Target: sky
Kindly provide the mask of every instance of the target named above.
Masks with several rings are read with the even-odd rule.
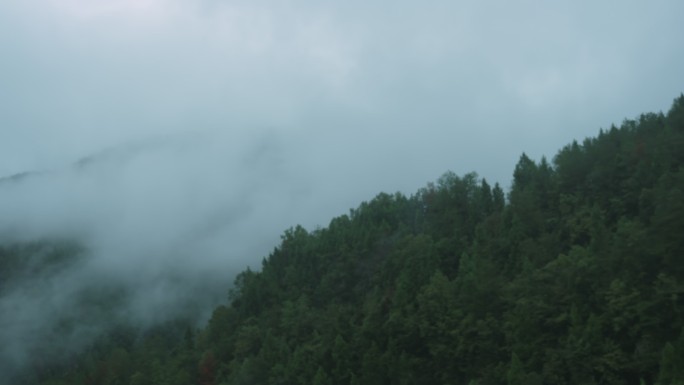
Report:
[[[46,236],[76,236],[84,239],[94,255],[93,262],[54,281],[59,283],[99,274],[158,283],[157,288],[171,285],[158,277],[171,270],[193,277],[237,271],[258,264],[276,246],[284,230],[299,223],[311,230],[382,192],[413,193],[449,170],[461,175],[472,171],[507,188],[516,162],[523,152],[534,159],[551,158],[563,146],[645,112],[667,111],[673,99],[684,91],[684,3],[679,0],[631,1],[405,1],[129,0],[3,0],[0,4],[0,177],[35,170],[38,176],[0,187],[0,238],[34,239]],[[32,298],[10,296],[0,301],[0,311],[20,300],[31,309],[68,302],[70,290]],[[168,305],[168,296],[142,285],[136,308],[158,309]],[[21,334],[45,326],[22,324]],[[26,310],[24,321],[46,315]],[[18,320],[4,319],[5,324],[20,325]]]
[[[300,223],[310,227],[320,225],[382,191],[412,193],[447,170],[462,174],[473,171],[493,182],[509,185],[513,168],[522,151],[536,159],[552,156],[562,146],[644,112],[666,110],[684,88],[684,29],[678,16],[684,13],[682,1],[561,1],[557,2],[455,1],[372,3],[360,1],[82,0],[4,0],[0,6],[0,177],[30,170],[64,169],[79,159],[116,148],[153,142],[182,143],[198,135],[213,146],[185,156],[192,162],[214,162],[202,176],[193,174],[186,159],[170,153],[147,171],[150,178],[184,179],[190,171],[195,182],[225,178],[239,184],[258,183],[274,189],[273,204],[283,211],[279,227]],[[258,157],[235,168],[236,151]],[[110,188],[136,189],[122,185]]]
[[[680,1],[561,1],[557,2],[449,1],[383,3],[354,1],[86,0],[4,0],[0,6],[0,175],[63,167],[84,156],[121,144],[196,132],[214,132],[226,140],[240,143],[272,134],[294,142],[281,144],[311,165],[312,178],[329,179],[323,170],[336,169],[349,184],[368,186],[344,203],[348,204],[383,190],[412,192],[448,169],[460,173],[475,171],[493,181],[508,185],[512,168],[523,150],[533,157],[552,156],[563,144],[595,134],[600,128],[647,111],[665,110],[684,87],[684,28],[679,21],[684,7]]]

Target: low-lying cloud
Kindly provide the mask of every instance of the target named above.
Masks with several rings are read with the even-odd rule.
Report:
[[[506,187],[517,158],[523,150],[535,158],[552,155],[560,146],[639,113],[667,109],[684,84],[684,32],[680,20],[684,5],[676,0],[613,5],[582,1],[541,4],[488,1],[371,3],[367,2],[126,0],[114,1],[58,0],[6,0],[0,6],[0,177],[33,171],[22,178],[0,180],[0,239],[7,242],[52,238],[77,238],[85,247],[87,256],[72,266],[4,287],[0,301],[0,362],[24,363],[46,338],[57,338],[50,321],[67,317],[92,287],[115,291],[125,287],[126,300],[107,317],[148,325],[176,315],[175,311],[205,294],[208,308],[223,296],[235,273],[249,265],[257,268],[287,227],[300,223],[311,230],[381,191],[411,193],[449,168],[459,174],[473,171]],[[102,323],[86,320],[60,337],[66,346],[80,346],[102,331]]]

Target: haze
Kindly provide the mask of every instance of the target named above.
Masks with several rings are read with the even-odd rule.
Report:
[[[533,158],[551,157],[560,147],[643,111],[667,110],[672,99],[684,90],[684,4],[680,1],[624,2],[517,2],[491,1],[377,2],[125,0],[4,0],[0,5],[0,176],[40,172],[20,181],[0,185],[0,232],[3,239],[35,239],[52,236],[77,238],[88,246],[93,258],[77,271],[55,277],[50,290],[31,292],[18,288],[0,301],[0,315],[22,304],[18,317],[3,315],[5,342],[21,335],[21,344],[7,344],[0,356],[21,362],[28,353],[19,348],[57,312],[68,312],[71,293],[102,278],[131,285],[136,295],[125,316],[156,322],[195,279],[230,283],[233,274],[247,266],[258,267],[285,229],[299,223],[312,230],[382,191],[412,193],[447,170],[461,174],[472,171],[506,188],[514,165],[523,151]]]

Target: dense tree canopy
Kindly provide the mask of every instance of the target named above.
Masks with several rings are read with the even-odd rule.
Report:
[[[567,145],[550,162],[543,158],[537,162],[523,154],[515,168],[512,186],[507,196],[497,183],[493,186],[473,173],[462,176],[448,173],[411,196],[384,193],[330,222],[329,226],[311,231],[298,226],[284,232],[281,244],[264,260],[260,271],[246,270],[238,276],[227,304],[216,308],[206,327],[195,331],[179,323],[166,325],[133,338],[111,335],[69,364],[39,376],[43,384],[595,384],[684,384],[684,96],[680,96],[667,114],[648,113],[601,132],[597,137]]]

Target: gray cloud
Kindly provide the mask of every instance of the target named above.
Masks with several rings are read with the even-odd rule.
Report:
[[[313,229],[381,191],[411,193],[449,168],[460,174],[474,170],[489,180],[508,185],[515,162],[522,151],[536,158],[553,155],[560,146],[642,112],[664,110],[684,88],[684,30],[679,19],[684,7],[678,0],[648,2],[553,2],[454,1],[371,3],[367,2],[126,0],[112,1],[60,0],[10,0],[0,3],[0,176],[35,170],[44,174],[0,186],[0,231],[3,237],[77,236],[89,246],[90,260],[72,271],[51,276],[43,290],[14,289],[0,301],[0,315],[21,307],[16,317],[2,316],[3,325],[16,336],[4,351],[27,354],[34,345],[21,339],[47,327],[42,321],[74,307],[78,294],[96,282],[124,282],[135,291],[120,317],[152,322],[175,302],[207,288],[190,286],[201,276],[207,282],[230,282],[230,275],[248,265],[256,266],[277,243],[283,229],[298,223]]]

